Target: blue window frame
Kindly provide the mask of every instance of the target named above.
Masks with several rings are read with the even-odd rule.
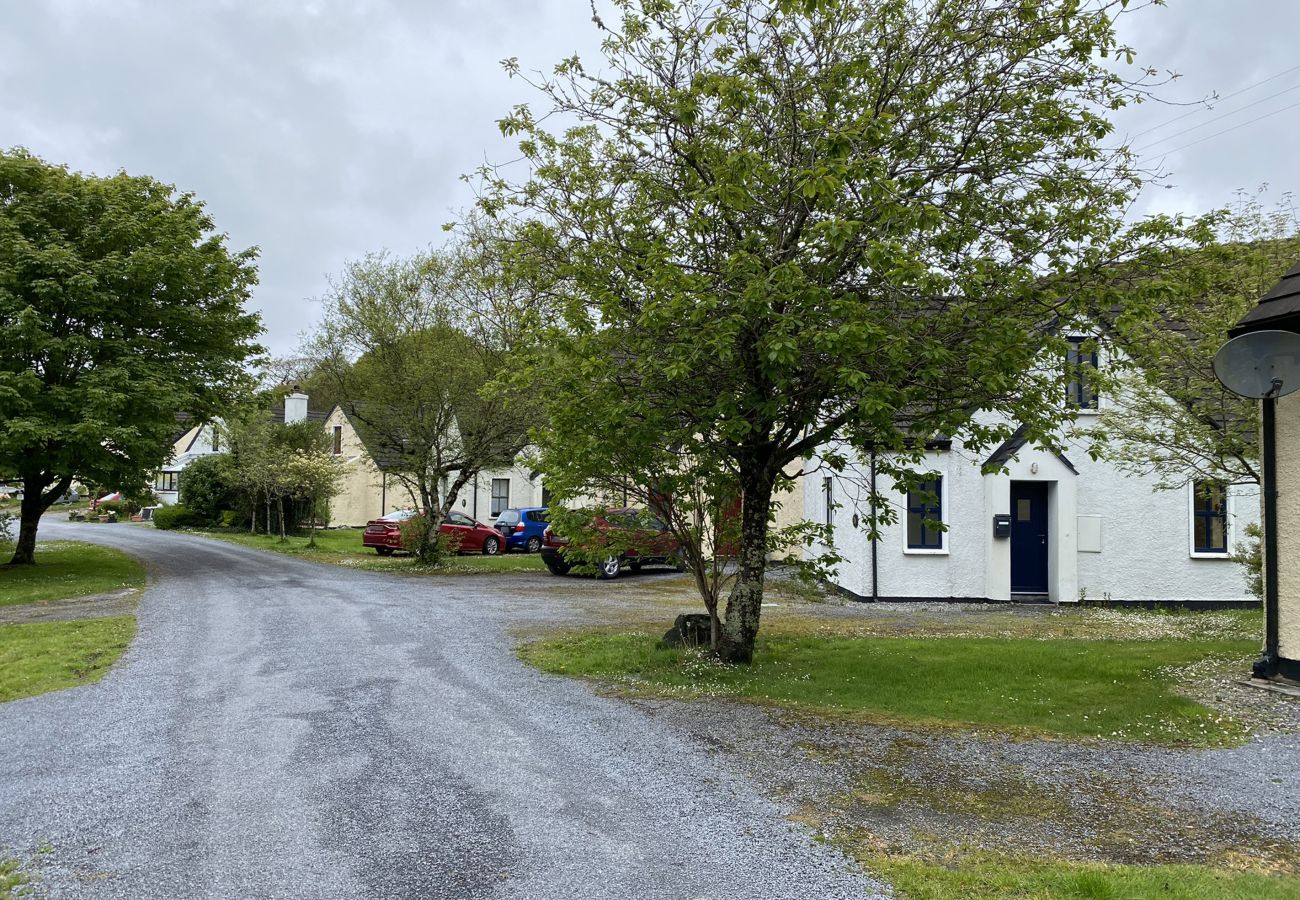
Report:
[[[1097,370],[1099,363],[1097,350],[1085,351],[1084,346],[1091,339],[1083,337],[1069,337],[1070,348],[1067,353],[1067,376],[1066,389],[1067,403],[1072,407],[1080,409],[1098,409],[1098,397],[1093,388],[1091,381],[1091,372]]]
[[[1228,553],[1226,496],[1226,486],[1221,482],[1199,481],[1194,484],[1193,507],[1193,548],[1195,553]]]
[[[929,480],[920,483],[908,492],[907,509],[907,545],[908,549],[931,550],[943,550],[944,532],[938,527],[942,521],[942,476],[937,476]]]

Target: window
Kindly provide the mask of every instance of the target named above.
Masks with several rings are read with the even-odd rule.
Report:
[[[1083,337],[1071,337],[1069,339],[1070,348],[1067,354],[1066,383],[1067,402],[1071,407],[1088,410],[1098,410],[1098,398],[1093,386],[1092,375],[1098,368],[1098,356],[1095,346],[1090,350],[1084,349],[1092,339]]]
[[[833,527],[833,514],[834,510],[833,495],[833,479],[830,477],[823,477],[824,513],[824,522],[827,527]]]
[[[333,455],[341,455],[342,451],[342,435],[343,429],[341,425],[333,427]]]
[[[155,490],[169,492],[173,492],[177,491],[177,472],[171,471],[164,471],[157,474],[155,481]]]
[[[457,511],[453,511],[448,514],[446,521],[450,524],[467,527],[472,527],[476,524],[470,517]]]
[[[937,476],[920,483],[908,492],[907,505],[907,546],[908,550],[939,551],[944,549],[944,533],[938,526],[942,521],[942,476]]]
[[[1198,481],[1193,484],[1192,508],[1193,544],[1192,549],[1194,554],[1228,554],[1227,518],[1227,487],[1221,482]]]
[[[494,479],[491,484],[491,516],[496,517],[505,509],[509,507],[510,479]]]

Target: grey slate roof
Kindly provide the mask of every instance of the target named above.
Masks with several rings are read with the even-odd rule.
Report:
[[[1027,442],[1027,426],[1021,424],[1009,438],[992,453],[984,463],[984,468],[999,468],[1005,465]],[[1078,471],[1068,458],[1062,452],[1056,452],[1056,456],[1071,472],[1077,475]]]
[[[1300,263],[1296,263],[1284,276],[1260,301],[1256,307],[1244,316],[1230,332],[1234,336],[1251,331],[1274,328],[1300,331]]]

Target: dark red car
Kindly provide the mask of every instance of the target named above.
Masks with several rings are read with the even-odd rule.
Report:
[[[588,526],[590,532],[582,548],[582,557],[595,566],[597,577],[608,579],[616,578],[625,565],[637,572],[645,565],[667,565],[682,571],[684,567],[680,544],[663,523],[638,508],[605,509],[594,514]],[[566,558],[569,539],[558,536],[549,525],[543,533],[541,557],[551,574],[565,575],[579,562]]]
[[[485,555],[495,555],[502,551],[503,540],[501,534],[495,529],[476,521],[461,513],[453,511],[439,527],[440,533],[450,536],[461,553],[481,553]],[[422,514],[412,510],[402,510],[369,521],[363,534],[363,547],[373,547],[379,555],[390,555],[403,548],[401,530],[402,523]]]

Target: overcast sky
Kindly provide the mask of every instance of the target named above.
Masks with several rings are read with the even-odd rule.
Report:
[[[505,78],[498,61],[514,55],[527,68],[545,68],[576,51],[591,59],[597,45],[587,0],[243,0],[155,0],[0,0],[0,146],[23,146],[47,160],[102,175],[119,169],[148,174],[198,194],[236,247],[261,247],[261,282],[255,296],[273,352],[288,354],[319,313],[313,301],[346,260],[383,247],[403,253],[444,240],[441,226],[471,202],[468,188],[457,179],[487,159],[500,162],[515,155],[494,124],[514,103],[537,100],[525,84]],[[1300,102],[1300,60],[1293,55],[1300,5],[1292,0],[1170,0],[1167,7],[1127,17],[1123,32],[1144,63],[1183,76],[1162,93],[1171,100],[1192,101],[1217,92],[1224,98],[1211,110],[1147,104],[1123,114],[1118,123],[1131,135],[1194,112],[1134,141],[1150,161],[1163,160],[1171,176],[1142,199],[1143,210],[1198,212],[1228,202],[1234,190],[1269,183],[1274,196],[1297,188],[1300,119]]]

